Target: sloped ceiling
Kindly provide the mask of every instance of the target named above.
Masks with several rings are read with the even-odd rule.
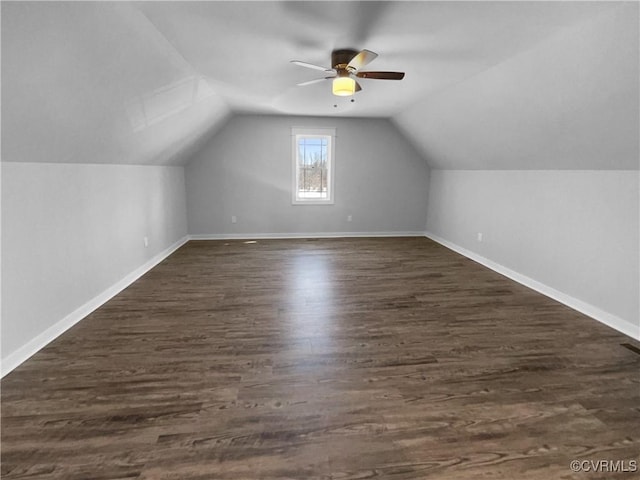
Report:
[[[180,164],[233,113],[249,113],[390,118],[435,168],[638,168],[638,4],[630,2],[235,2],[2,2],[2,153],[4,161],[160,164]],[[332,48],[368,48],[381,55],[369,67],[374,70],[403,70],[407,76],[402,82],[362,80],[363,90],[351,100],[331,96],[329,81],[301,88],[295,85],[323,74],[291,64],[294,59],[329,66]]]
[[[230,111],[227,103],[161,34],[134,5],[120,2],[2,2],[2,161],[20,161],[74,163],[167,164],[184,162],[189,149],[196,147],[198,140],[223,123]]]
[[[639,148],[639,67],[638,4],[627,3],[581,23],[563,28],[554,35],[530,48],[437,93],[424,97],[394,117],[394,122],[415,144],[434,168],[457,169],[638,169],[640,153]]]

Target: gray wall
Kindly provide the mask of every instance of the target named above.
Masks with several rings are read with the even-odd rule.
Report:
[[[617,317],[631,325],[638,333],[640,281],[639,276],[640,220],[639,201],[640,175],[639,171],[461,171],[431,170],[427,230],[431,233]],[[483,242],[477,240],[477,232],[483,232]]]
[[[293,234],[416,232],[423,232],[426,219],[428,168],[425,162],[389,121],[372,119],[259,116],[240,115],[232,118],[186,166],[187,200],[189,233],[197,235]],[[291,202],[291,127],[337,127],[335,171],[335,205],[293,206]],[[231,224],[231,215],[237,216],[237,224]],[[352,222],[347,222],[347,215],[352,215]]]
[[[186,235],[186,217],[184,171],[182,167],[10,163],[4,162],[2,168],[2,354],[3,360],[70,314]],[[144,247],[143,236],[149,237],[149,247]]]

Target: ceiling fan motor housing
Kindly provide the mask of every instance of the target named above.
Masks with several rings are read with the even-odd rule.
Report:
[[[331,57],[331,63],[332,67],[338,71],[342,70],[346,70],[346,68],[349,63],[359,52],[353,49],[339,49],[333,51]]]

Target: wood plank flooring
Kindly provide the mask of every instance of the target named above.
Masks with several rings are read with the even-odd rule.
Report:
[[[621,343],[639,347],[638,342],[423,238],[346,239],[233,241],[192,241],[2,380],[2,479],[383,479],[640,479],[639,473],[571,472],[570,460],[640,460],[640,355]]]

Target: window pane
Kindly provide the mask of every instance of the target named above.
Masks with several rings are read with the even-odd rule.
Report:
[[[327,167],[328,141],[326,138],[314,137],[299,137],[298,142],[298,190],[297,194],[298,198],[309,199],[327,199],[328,195],[327,180],[328,176]]]
[[[293,138],[293,164],[294,168],[293,177],[293,196],[292,200],[294,204],[315,203],[333,204],[333,153],[335,133],[335,129],[331,128],[292,128]]]

